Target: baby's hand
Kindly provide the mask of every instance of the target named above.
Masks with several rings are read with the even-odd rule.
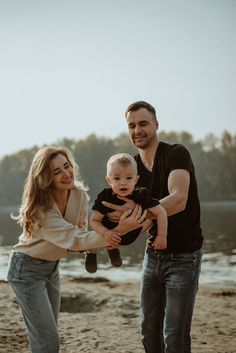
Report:
[[[103,235],[103,236],[108,243],[109,241],[109,245],[113,247],[115,247],[119,245],[121,240],[120,235],[114,231],[110,230],[106,230]]]
[[[167,240],[166,236],[157,235],[157,236],[154,241],[153,244],[153,246],[154,250],[158,250],[165,249],[167,246]]]

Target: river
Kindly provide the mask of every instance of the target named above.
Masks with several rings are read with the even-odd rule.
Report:
[[[202,269],[199,283],[225,287],[236,286],[236,202],[206,202],[201,204],[202,212],[202,225],[204,236],[204,240]],[[137,241],[129,246],[122,247],[121,251],[123,260],[123,264],[121,268],[112,268],[109,263],[106,252],[101,249],[98,254],[98,270],[96,274],[90,274],[85,271],[84,266],[84,253],[71,255],[66,259],[61,260],[60,268],[61,276],[77,276],[88,277],[95,276],[104,277],[114,280],[120,280],[135,281],[140,279],[142,262],[145,245],[145,236],[140,236]],[[12,245],[16,243],[21,230],[19,226],[9,217],[10,212],[16,212],[16,207],[0,208],[0,280],[6,279],[7,267],[8,260]]]

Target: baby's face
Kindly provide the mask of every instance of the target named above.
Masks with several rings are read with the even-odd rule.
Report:
[[[115,194],[120,196],[125,197],[131,194],[132,194],[133,191],[138,179],[138,175],[132,166],[133,165],[123,166],[117,163],[112,166],[112,167],[109,172],[109,176],[105,178]]]

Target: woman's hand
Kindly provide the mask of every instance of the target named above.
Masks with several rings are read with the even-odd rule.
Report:
[[[117,231],[107,229],[104,233],[103,236],[108,243],[109,241],[109,247],[114,248],[118,246],[119,246],[121,240],[120,233],[115,232]]]
[[[142,212],[142,208],[140,205],[136,204],[134,210],[130,210],[130,209],[124,212],[120,218],[118,226],[113,229],[123,235],[137,228],[142,227],[145,223],[145,219],[147,211]]]

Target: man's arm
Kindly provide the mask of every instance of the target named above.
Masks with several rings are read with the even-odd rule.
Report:
[[[188,197],[188,193],[190,181],[190,172],[184,169],[176,169],[171,171],[168,178],[168,187],[169,195],[159,200],[161,204],[166,210],[168,217],[182,211],[185,209]],[[120,206],[106,202],[103,202],[104,205],[115,210],[113,213],[114,220],[118,221],[120,216],[127,208],[127,204]],[[156,218],[148,210],[147,218],[151,219]],[[111,212],[108,217],[113,221]]]
[[[165,209],[167,213],[168,216],[170,216],[178,213],[184,210],[186,206],[187,201],[190,182],[190,174],[191,173],[186,170],[182,169],[178,169],[171,171],[168,178],[168,187],[169,195],[159,200],[161,204]]]

